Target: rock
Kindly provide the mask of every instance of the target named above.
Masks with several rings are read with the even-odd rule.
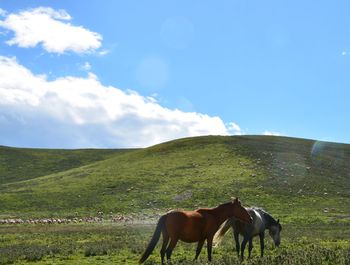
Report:
[[[182,193],[175,196],[174,196],[173,200],[178,202],[183,201],[192,197],[192,191],[186,191]]]

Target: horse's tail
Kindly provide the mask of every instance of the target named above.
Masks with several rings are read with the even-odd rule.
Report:
[[[159,240],[161,232],[164,227],[167,215],[162,215],[164,216],[161,216],[158,222],[154,233],[147,247],[140,260],[139,261],[140,264],[146,261],[146,260],[150,255],[154,249],[156,245]]]
[[[217,247],[219,245],[227,231],[230,229],[233,223],[233,219],[231,218],[229,219],[223,223],[219,229],[214,236],[213,243],[214,247]]]

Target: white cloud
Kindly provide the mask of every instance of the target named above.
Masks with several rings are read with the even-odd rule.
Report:
[[[90,71],[91,69],[91,64],[89,62],[85,62],[85,63],[80,65],[80,69],[86,71]]]
[[[6,16],[7,14],[7,12],[1,8],[0,9],[0,16]]]
[[[6,145],[77,148],[78,147],[139,147],[146,146],[172,139],[183,137],[203,135],[229,135],[232,131],[240,132],[239,126],[231,122],[227,127],[220,118],[194,112],[186,112],[176,109],[172,110],[161,106],[154,98],[144,97],[133,91],[123,91],[115,87],[102,85],[94,74],[90,74],[85,78],[68,76],[49,81],[45,75],[35,75],[28,69],[18,63],[15,58],[0,57],[0,112],[1,144]]]
[[[104,56],[110,53],[110,51],[105,49],[100,51],[99,50],[98,55],[103,56]]]
[[[230,134],[235,135],[242,135],[243,133],[241,129],[236,123],[232,122],[228,123],[227,122],[226,126],[230,133]]]
[[[343,56],[347,55],[347,52],[346,51],[342,51],[341,55]]]
[[[263,134],[263,135],[276,136],[282,136],[282,134],[278,132],[265,130]]]
[[[101,47],[102,36],[81,26],[72,26],[69,22],[72,18],[65,10],[57,10],[47,7],[38,7],[40,8],[30,9],[17,13],[5,14],[5,19],[0,21],[0,26],[14,32],[14,37],[6,42],[10,45],[17,45],[24,48],[34,47],[40,44],[48,52],[62,54],[60,53],[69,52],[84,53],[91,52]]]

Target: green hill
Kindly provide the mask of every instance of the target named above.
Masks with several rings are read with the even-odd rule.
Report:
[[[74,150],[50,149],[13,148],[11,147],[0,146],[0,184],[31,179],[37,177],[78,167],[97,161],[103,160],[118,153],[122,153],[129,150],[107,149],[86,149]]]
[[[350,211],[349,201],[350,193],[350,145],[339,144],[292,138],[267,136],[235,136],[230,137],[210,136],[176,140],[151,147],[127,152],[107,151],[56,151],[38,150],[35,164],[29,156],[21,159],[15,153],[10,164],[3,161],[0,165],[0,172],[11,172],[10,177],[0,184],[0,214],[10,216],[35,216],[70,215],[76,212],[80,215],[94,214],[98,211],[129,214],[156,213],[163,212],[170,208],[183,208],[210,207],[229,200],[231,196],[239,196],[245,205],[261,206],[283,218],[285,222],[303,221],[308,222],[330,222],[335,219],[347,222]],[[28,164],[25,169],[19,168],[25,159]],[[53,158],[60,152],[59,159]],[[30,167],[35,173],[29,174]],[[19,149],[18,154],[23,150]]]

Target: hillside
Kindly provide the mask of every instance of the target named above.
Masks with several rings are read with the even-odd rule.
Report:
[[[84,149],[74,150],[52,149],[13,148],[11,147],[0,146],[0,184],[30,179],[78,167],[97,161],[103,160],[116,154],[124,152],[129,150],[107,149]]]
[[[48,175],[22,181],[9,181],[0,185],[0,214],[16,216],[33,215],[37,216],[68,215],[76,213],[80,215],[94,214],[98,211],[129,214],[154,213],[164,212],[169,208],[194,208],[202,206],[213,206],[229,200],[231,196],[239,196],[245,205],[253,205],[265,207],[269,211],[283,218],[285,222],[303,221],[308,222],[330,222],[335,219],[348,222],[350,213],[349,199],[350,195],[350,145],[321,142],[301,139],[267,136],[235,136],[231,137],[209,136],[182,139],[130,152],[106,155],[107,159],[68,169],[63,167],[61,172],[50,171],[53,164],[44,162]],[[19,166],[14,158],[12,171]],[[57,169],[61,166],[54,163]]]

